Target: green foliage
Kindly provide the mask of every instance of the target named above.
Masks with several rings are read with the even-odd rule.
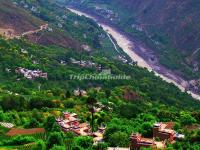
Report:
[[[137,106],[138,105],[132,104],[128,103],[130,104],[122,104],[119,109],[120,109],[120,115],[125,117],[129,119],[132,118],[136,117],[137,114],[143,111]]]
[[[49,116],[46,120],[44,126],[45,126],[45,130],[48,132],[53,131],[53,130],[55,126],[54,124],[56,123],[55,117],[53,116]],[[57,130],[57,126],[55,129]]]
[[[129,144],[129,135],[127,133],[118,131],[110,135],[109,142],[110,143],[112,147],[127,147]]]
[[[72,150],[83,150],[85,149],[77,145],[76,144],[73,148],[72,146]]]
[[[55,145],[49,150],[66,150],[65,146],[59,146]]]
[[[34,142],[37,140],[32,137],[26,136],[19,136],[21,135],[14,137],[8,140],[3,141],[2,144],[4,146],[11,146],[22,145]]]
[[[38,140],[35,145],[30,149],[33,150],[38,150],[38,149],[42,150],[46,150],[46,145],[44,141],[42,140]]]
[[[61,132],[61,127],[56,123],[54,123],[52,128],[51,131],[52,132]]]
[[[3,109],[6,110],[22,110],[27,108],[27,103],[28,103],[26,99],[24,97],[20,96],[15,96],[11,95],[13,96],[4,96],[0,102]]]
[[[63,146],[64,146],[63,137],[61,133],[59,132],[52,132],[51,134],[50,132],[47,142],[47,148],[50,149],[54,147],[54,145]]]
[[[30,122],[26,123],[24,127],[27,128],[38,128],[39,127],[39,123],[35,118],[31,118]]]
[[[79,136],[81,137],[76,137],[74,141],[74,146],[72,147],[78,147],[76,148],[80,147],[84,149],[86,149],[92,147],[93,143],[93,141],[92,137],[86,136],[81,136],[83,137]]]
[[[94,145],[93,148],[95,150],[107,150],[108,148],[108,144],[104,143],[100,142],[102,143],[97,143],[97,145]]]
[[[68,108],[73,108],[77,103],[74,99],[70,98],[68,99],[63,101],[65,107]]]
[[[53,103],[50,101],[44,99],[40,97],[35,97],[31,99],[29,103],[29,108],[32,109],[37,108],[35,109],[40,109],[44,107],[53,107]]]
[[[144,122],[142,125],[141,130],[142,135],[146,137],[152,137],[153,133],[152,132],[152,124],[148,122]]]
[[[187,113],[182,112],[180,116],[180,121],[182,125],[190,125],[196,122],[196,119],[189,114]]]

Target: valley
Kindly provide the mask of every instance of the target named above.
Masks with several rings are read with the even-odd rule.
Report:
[[[169,2],[167,1],[157,2],[155,6],[153,0],[148,2],[135,0],[127,1],[115,0],[106,1],[108,0],[96,0],[92,1],[88,0],[78,1],[72,1],[68,0],[64,2],[70,6],[77,8],[94,16],[99,18],[100,21],[111,25],[131,39],[136,45],[135,51],[153,67],[158,73],[163,74],[169,78],[173,79],[184,87],[185,91],[191,91],[196,94],[200,93],[200,88],[199,80],[200,76],[199,71],[199,55],[198,51],[199,47],[199,38],[200,36],[198,31],[200,18],[197,17],[199,13],[197,9],[191,9],[192,6],[199,6],[200,3],[195,0],[191,0],[190,2]]]
[[[0,0],[0,107],[0,150],[87,150],[140,149],[195,150],[200,149],[200,102],[195,95],[185,91],[184,80],[161,65],[153,50],[127,32],[107,19],[112,17],[115,22],[119,17],[109,9],[105,11],[99,10],[108,18],[104,19],[92,11],[87,5],[90,0],[73,0],[77,7],[69,7],[65,2],[72,0]],[[100,4],[107,8],[109,2],[117,2],[121,0],[93,0],[94,4]],[[197,48],[188,60],[192,62],[199,52]],[[79,8],[80,4],[86,6],[84,10]],[[143,30],[140,26],[135,25],[138,31]],[[125,20],[130,15],[126,15],[121,19]],[[124,0],[127,5],[129,1]],[[119,5],[109,5],[113,7]]]
[[[136,61],[138,66],[145,68],[146,68],[150,71],[154,71],[156,75],[160,77],[164,80],[170,83],[172,83],[174,84],[183,92],[187,91],[190,94],[196,99],[200,100],[200,95],[197,94],[199,93],[195,93],[192,91],[188,90],[188,88],[190,85],[188,82],[176,74],[172,71],[163,66],[162,66],[157,62],[153,61],[153,63],[149,57],[150,54],[147,49],[144,48],[143,45],[139,44],[140,43],[135,43],[126,37],[123,32],[118,32],[118,30],[116,28],[112,27],[111,26],[101,22],[101,19],[99,18],[83,12],[74,8],[67,8],[71,11],[81,16],[83,15],[89,18],[93,19],[108,33],[115,39],[117,43],[124,51],[126,53],[131,57],[133,61]]]

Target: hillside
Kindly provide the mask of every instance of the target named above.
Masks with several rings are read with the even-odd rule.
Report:
[[[119,52],[115,50],[113,43],[117,43],[111,40],[105,31],[93,21],[85,17],[76,15],[53,1],[39,0],[14,0],[15,7],[9,0],[3,3],[12,5],[15,9],[15,15],[22,11],[27,15],[38,20],[47,25],[44,29],[26,35],[22,37],[8,39],[4,37],[0,37],[0,149],[9,150],[20,149],[43,150],[53,150],[57,149],[62,150],[70,149],[77,150],[106,150],[110,147],[128,147],[130,144],[130,137],[132,133],[140,133],[146,138],[155,139],[156,143],[162,143],[158,136],[153,138],[153,133],[152,129],[156,122],[165,122],[171,124],[171,131],[180,133],[185,138],[173,139],[177,142],[167,140],[166,146],[170,149],[199,149],[200,104],[200,102],[194,99],[186,93],[181,91],[175,86],[162,80],[162,79],[146,69],[138,67],[116,44]],[[29,29],[31,31],[40,28],[40,23],[37,28]],[[29,18],[24,18],[23,21],[28,22]],[[24,32],[25,28],[20,30]]]
[[[27,39],[32,42],[44,45],[58,45],[67,48],[69,47],[74,48],[78,50],[81,47],[79,43],[68,34],[62,32],[58,29],[53,30],[51,25],[42,29],[41,30],[41,26],[49,25],[43,19],[29,13],[34,11],[32,10],[34,7],[33,5],[31,6],[22,1],[20,3],[9,1],[2,0],[1,2],[0,0],[0,12],[1,10],[0,19],[1,19],[0,26],[0,34],[3,36],[7,37],[8,39],[13,38],[18,38],[21,36],[25,37]],[[28,11],[30,8],[30,12]]]
[[[40,19],[37,18],[31,15],[23,9],[20,8],[16,6],[10,1],[5,0],[1,0],[0,3],[0,12],[1,10],[0,17],[0,21],[1,19],[0,26],[0,31],[4,29],[10,29],[12,30],[14,35],[18,35],[24,32],[30,31],[31,30],[35,30],[39,28],[41,24],[42,25],[46,23]]]
[[[141,27],[148,31],[154,30],[156,29],[158,33],[161,33],[171,44],[181,52],[187,56],[191,54],[199,48],[200,38],[199,40],[200,35],[199,31],[200,25],[200,10],[199,12],[200,3],[198,0],[184,1],[179,1],[175,2],[172,0],[154,1],[152,0],[147,2],[139,0],[134,0],[124,1],[116,0],[114,4],[118,4],[123,7],[128,9],[131,15],[128,21],[132,20],[131,24],[136,24],[141,25]]]
[[[160,65],[172,70],[178,75],[183,77],[190,82],[190,80],[196,79],[196,83],[198,84],[198,80],[200,76],[199,67],[200,69],[200,64],[199,60],[200,56],[199,48],[200,38],[199,40],[200,35],[199,28],[200,24],[199,11],[200,2],[197,0],[186,1],[182,2],[170,0],[171,1],[166,0],[158,1],[151,0],[147,1],[135,0],[127,0],[123,1],[119,0],[96,0],[92,1],[88,0],[82,1],[73,1],[67,0],[66,2],[71,5],[82,9],[88,11],[101,17],[109,22],[113,24],[132,37],[136,40],[143,43],[150,49],[149,53],[155,58],[159,60]],[[146,55],[141,52],[137,52],[142,55]]]

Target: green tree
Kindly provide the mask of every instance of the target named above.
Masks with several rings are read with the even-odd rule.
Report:
[[[23,110],[27,109],[28,102],[27,101],[24,97],[20,96],[11,95],[7,96],[4,96],[0,102],[1,106],[2,106],[3,110],[17,110],[15,111]]]
[[[35,109],[33,108],[42,109],[40,108],[45,107],[44,99],[39,97],[35,97],[31,99],[30,98],[29,107],[31,109]]]
[[[123,147],[127,147],[129,144],[129,135],[127,133],[119,131],[116,132],[110,135],[110,138],[108,139],[110,144],[112,145],[110,146],[118,147],[116,146]]]
[[[3,111],[0,110],[0,121],[5,121],[6,116],[5,115],[3,112]]]
[[[144,122],[141,127],[141,132],[143,136],[148,137],[152,137],[152,133],[153,135],[152,130],[152,124],[148,122]]]
[[[61,146],[55,145],[49,150],[66,150],[65,146]]]
[[[93,149],[96,150],[107,150],[108,148],[108,144],[104,143],[98,143],[98,144],[93,146]]]
[[[44,124],[45,130],[48,132],[52,131],[53,127],[56,122],[55,117],[53,116],[49,116],[46,120]]]
[[[39,123],[35,118],[31,118],[30,122],[25,124],[25,128],[35,128],[39,127]]]
[[[65,135],[66,148],[67,150],[71,150],[72,148],[75,136],[76,135],[72,132],[67,132]]]
[[[85,149],[92,147],[93,143],[93,138],[88,136],[79,136],[81,137],[76,137],[74,142],[76,147],[76,145],[77,145]]]
[[[188,113],[182,112],[180,116],[180,121],[182,125],[190,125],[196,122],[196,119],[193,117]]]
[[[61,133],[59,132],[54,132],[50,133],[50,134],[47,140],[47,148],[49,149],[53,147],[54,145],[63,146],[64,146],[63,138]]]
[[[38,140],[35,145],[30,149],[32,150],[46,150],[46,145],[43,140]]]
[[[22,145],[34,142],[37,140],[33,137],[25,136],[17,135],[19,136],[16,136],[10,139],[5,141],[4,144],[5,145],[13,146],[16,145]]]
[[[84,148],[83,148],[78,145],[74,145],[72,148],[72,150],[84,150]]]
[[[52,127],[51,132],[61,132],[62,131],[60,126],[59,126],[57,122],[55,122]]]
[[[90,112],[91,112],[91,122],[92,132],[94,132],[94,115],[95,111],[94,106],[96,104],[97,100],[96,99],[92,97],[88,97],[87,102],[88,107]]]
[[[120,106],[120,115],[121,115],[129,119],[132,118],[137,117],[135,116],[141,112],[140,107],[139,107],[136,105],[128,103],[129,104],[124,104]]]

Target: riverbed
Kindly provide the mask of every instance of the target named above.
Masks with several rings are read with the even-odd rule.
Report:
[[[76,9],[72,8],[68,8],[70,11],[78,15],[83,16],[90,18],[94,20],[109,34],[114,38],[119,46],[120,47],[122,48],[124,52],[128,54],[131,59],[137,62],[137,65],[143,68],[147,68],[150,71],[154,71],[156,75],[160,77],[164,80],[169,83],[173,83],[176,86],[183,92],[185,92],[186,91],[186,87],[187,81],[185,81],[181,78],[175,75],[171,72],[167,70],[163,69],[161,72],[159,69],[156,68],[159,68],[148,61],[144,59],[135,52],[136,51],[136,47],[137,45],[127,37],[121,33],[119,32],[114,28],[104,23],[100,22],[95,17]],[[194,98],[198,100],[200,100],[200,95],[198,95],[194,93],[191,91],[187,91],[188,95],[189,94]],[[141,51],[146,49],[140,46]]]

